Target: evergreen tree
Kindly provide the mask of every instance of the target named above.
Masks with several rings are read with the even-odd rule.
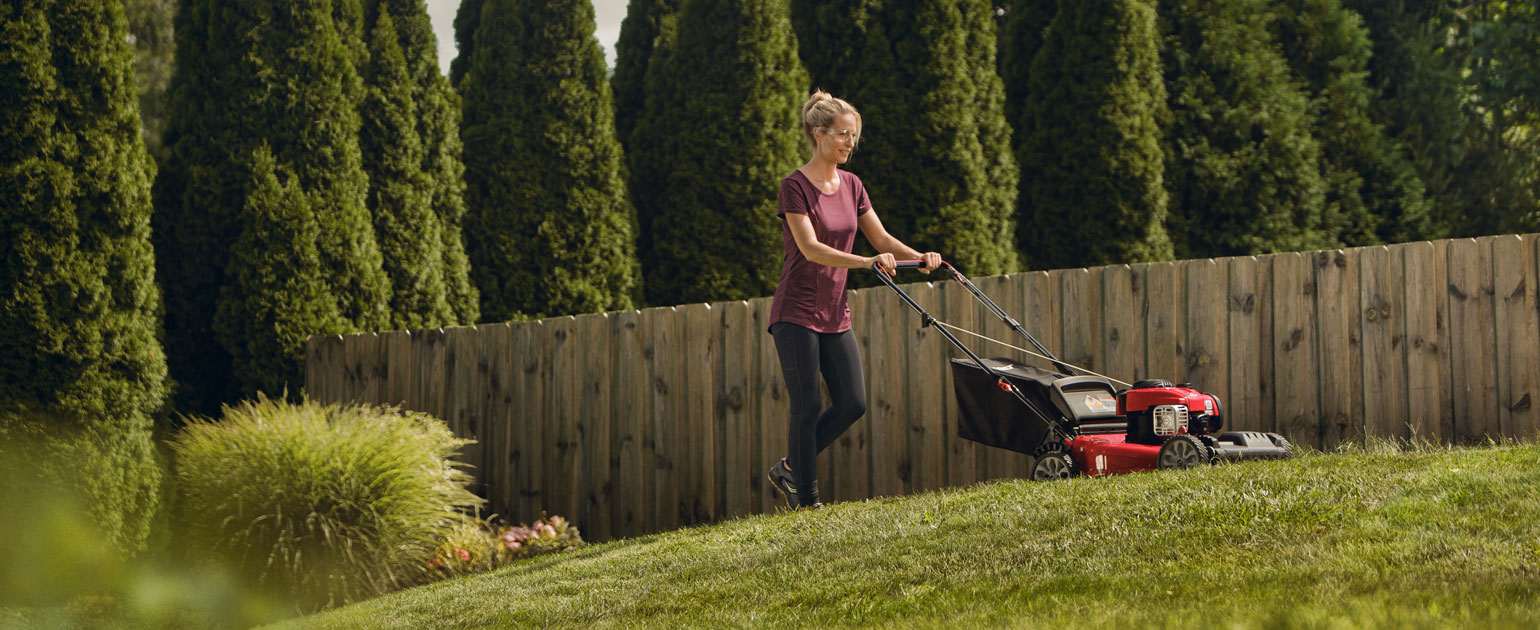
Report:
[[[1367,82],[1371,43],[1359,17],[1336,0],[1282,0],[1276,7],[1280,15],[1273,25],[1279,44],[1294,73],[1302,79],[1310,100],[1313,134],[1321,147],[1321,171],[1326,187],[1322,229],[1329,233],[1337,233],[1345,245],[1356,246],[1424,239],[1432,236],[1427,200],[1412,165],[1371,118],[1370,109],[1373,93]]]
[[[1167,36],[1163,56],[1171,118],[1167,127],[1165,177],[1169,198],[1168,230],[1179,258],[1196,258],[1302,250],[1338,245],[1336,235],[1322,232],[1324,189],[1319,167],[1320,150],[1309,129],[1308,102],[1277,49],[1268,28],[1273,15],[1264,0],[1234,0],[1218,3],[1195,0],[1161,0],[1157,10]]]
[[[1394,137],[1407,148],[1432,198],[1437,223],[1455,236],[1470,236],[1533,229],[1540,225],[1540,135],[1532,132],[1540,120],[1540,12],[1533,2],[1498,2],[1475,0],[1372,3],[1355,0],[1349,4],[1363,12],[1375,42],[1373,81],[1382,94],[1375,111]]]
[[[1031,210],[1019,228],[1022,247],[1036,267],[1079,267],[1170,259],[1172,246],[1165,230],[1166,194],[1162,186],[1163,162],[1157,118],[1165,97],[1154,9],[1143,0],[1087,0],[1067,4],[1053,21],[1033,65],[1024,111],[1030,130],[1018,154],[1022,170],[1022,208]]]
[[[150,235],[150,183],[154,170],[141,137],[133,72],[134,57],[122,4],[40,1],[13,5],[0,14],[0,31],[6,42],[0,56],[0,242],[0,446],[7,469],[21,458],[27,465],[0,474],[5,483],[47,481],[80,492],[107,536],[131,551],[143,548],[158,506],[159,468],[151,443],[152,415],[162,411],[167,395],[165,359],[158,341],[158,297]]]
[[[361,108],[362,126],[360,147],[370,186],[368,204],[386,273],[392,284],[390,307],[392,327],[400,329],[436,327],[454,323],[454,316],[445,295],[440,224],[433,211],[430,180],[424,169],[425,155],[418,131],[419,118],[414,95],[415,82],[409,74],[406,61],[388,5],[376,7],[368,49],[370,57],[364,73],[365,94]]]
[[[646,115],[638,125],[633,143],[633,165],[646,165],[633,173],[638,188],[656,187],[641,211],[650,219],[650,241],[645,258],[647,301],[658,304],[753,298],[773,293],[782,263],[781,227],[775,213],[780,179],[802,164],[803,148],[799,111],[806,94],[807,76],[797,58],[796,44],[784,3],[762,0],[688,0],[680,7],[673,49],[658,49],[648,69]]]
[[[459,135],[461,108],[459,96],[450,82],[439,70],[437,39],[423,0],[370,0],[365,4],[366,24],[373,25],[381,11],[388,11],[393,19],[408,72],[415,83],[412,96],[418,112],[417,132],[423,146],[423,171],[428,178],[428,191],[442,242],[439,255],[447,301],[453,314],[452,320],[430,325],[475,323],[479,317],[479,296],[471,281],[462,230],[465,207],[464,197],[465,189],[461,139]],[[477,0],[467,0],[462,6],[470,5],[481,6]],[[456,62],[469,59],[463,54]]]
[[[1006,97],[1004,107],[1006,118],[1013,126],[1012,150],[1019,153],[1019,146],[1029,132],[1029,121],[1024,112],[1033,60],[1042,46],[1046,32],[1058,10],[1058,0],[1016,0],[1011,2],[999,32],[998,71],[1003,80]],[[1020,207],[1017,216],[1028,217],[1027,208]]]
[[[628,4],[627,15],[622,22],[618,39],[615,45],[616,63],[611,83],[615,104],[617,137],[625,144],[629,143],[631,134],[645,107],[645,81],[648,65],[658,44],[660,34],[672,31],[671,22],[676,18],[680,0],[636,0]],[[667,35],[664,40],[666,46],[669,40]]]
[[[812,82],[851,102],[863,115],[863,143],[847,167],[862,177],[887,230],[917,249],[936,251],[974,276],[1001,273],[1020,267],[1011,235],[1015,233],[1015,205],[1019,172],[1010,149],[1010,129],[1004,118],[1004,88],[996,70],[994,25],[989,4],[924,1],[896,4],[870,0],[846,0],[825,4],[801,0],[793,2],[801,37],[806,37],[801,54],[812,74]]]
[[[337,301],[328,294],[317,246],[319,229],[309,200],[291,175],[280,183],[274,158],[265,145],[254,152],[250,162],[251,182],[238,222],[243,228],[231,247],[226,273],[229,282],[221,287],[213,326],[218,341],[233,357],[235,387],[243,398],[262,392],[279,396],[287,388],[290,394],[298,394],[295,376],[303,374],[305,338],[311,334],[346,330],[346,326],[337,311]]]
[[[494,321],[526,316],[548,316],[631,308],[635,304],[638,270],[634,248],[635,211],[625,197],[620,148],[614,134],[613,113],[603,56],[595,37],[592,5],[586,0],[488,0],[484,3],[472,62],[461,85],[465,95],[464,129],[469,233],[466,237],[473,278],[481,294],[481,314]]]
[[[167,120],[166,94],[174,66],[174,22],[176,0],[125,0],[124,7],[128,19],[129,31],[136,53],[134,72],[138,89],[138,99],[143,135],[149,153],[159,161],[165,161],[161,141]]]
[[[180,404],[185,411],[213,414],[233,391],[231,356],[214,335],[215,304],[228,282],[229,248],[245,227],[240,222],[253,181],[251,155],[265,143],[281,171],[292,174],[316,218],[323,279],[349,329],[380,329],[387,325],[389,287],[365,205],[367,181],[360,163],[358,102],[351,97],[361,94],[361,83],[350,59],[357,55],[333,23],[336,6],[330,0],[251,0],[242,12],[217,10],[210,0],[185,0],[178,17],[178,68],[172,82],[172,118],[166,139],[171,156],[155,187],[157,252],[166,302],[166,341],[173,374],[181,381]],[[284,376],[296,392],[301,374]]]
[[[461,85],[471,65],[475,49],[475,37],[479,29],[484,0],[461,0],[453,23],[457,47],[457,57],[451,61],[449,77],[452,86],[463,91]]]
[[[1465,206],[1456,167],[1465,160],[1465,140],[1468,125],[1461,112],[1460,74],[1448,51],[1448,36],[1438,25],[1444,21],[1449,3],[1439,0],[1405,0],[1393,3],[1365,0],[1344,0],[1344,5],[1361,16],[1372,42],[1368,82],[1375,96],[1371,103],[1371,119],[1382,125],[1395,147],[1407,155],[1419,180],[1425,185],[1430,208],[1433,237],[1449,236]]]

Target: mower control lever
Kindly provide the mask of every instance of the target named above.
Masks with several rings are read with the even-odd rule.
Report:
[[[907,260],[905,261],[897,261],[894,269],[920,269],[925,267],[925,261],[921,260]]]

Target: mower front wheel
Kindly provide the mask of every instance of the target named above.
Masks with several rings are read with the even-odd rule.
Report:
[[[1194,468],[1211,464],[1211,456],[1208,448],[1195,436],[1182,434],[1170,437],[1160,449],[1157,456],[1158,468],[1164,470],[1169,469]]]
[[[1032,469],[1032,479],[1036,481],[1049,481],[1067,479],[1075,475],[1075,469],[1073,461],[1069,455],[1064,453],[1047,453],[1037,458]]]

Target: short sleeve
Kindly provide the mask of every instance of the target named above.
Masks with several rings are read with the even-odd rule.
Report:
[[[777,210],[777,217],[783,217],[788,213],[808,215],[809,211],[807,197],[804,190],[794,176],[788,176],[781,181],[779,190]]]
[[[871,205],[863,183],[853,174],[849,174],[850,180],[853,185],[854,200],[856,211],[856,216],[860,216],[871,210]]]

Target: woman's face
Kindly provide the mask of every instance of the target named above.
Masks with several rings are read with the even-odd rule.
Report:
[[[825,127],[818,128],[815,132],[818,142],[818,151],[824,158],[837,164],[845,163],[858,143],[860,134],[861,124],[860,118],[850,112],[837,116],[831,124]]]

